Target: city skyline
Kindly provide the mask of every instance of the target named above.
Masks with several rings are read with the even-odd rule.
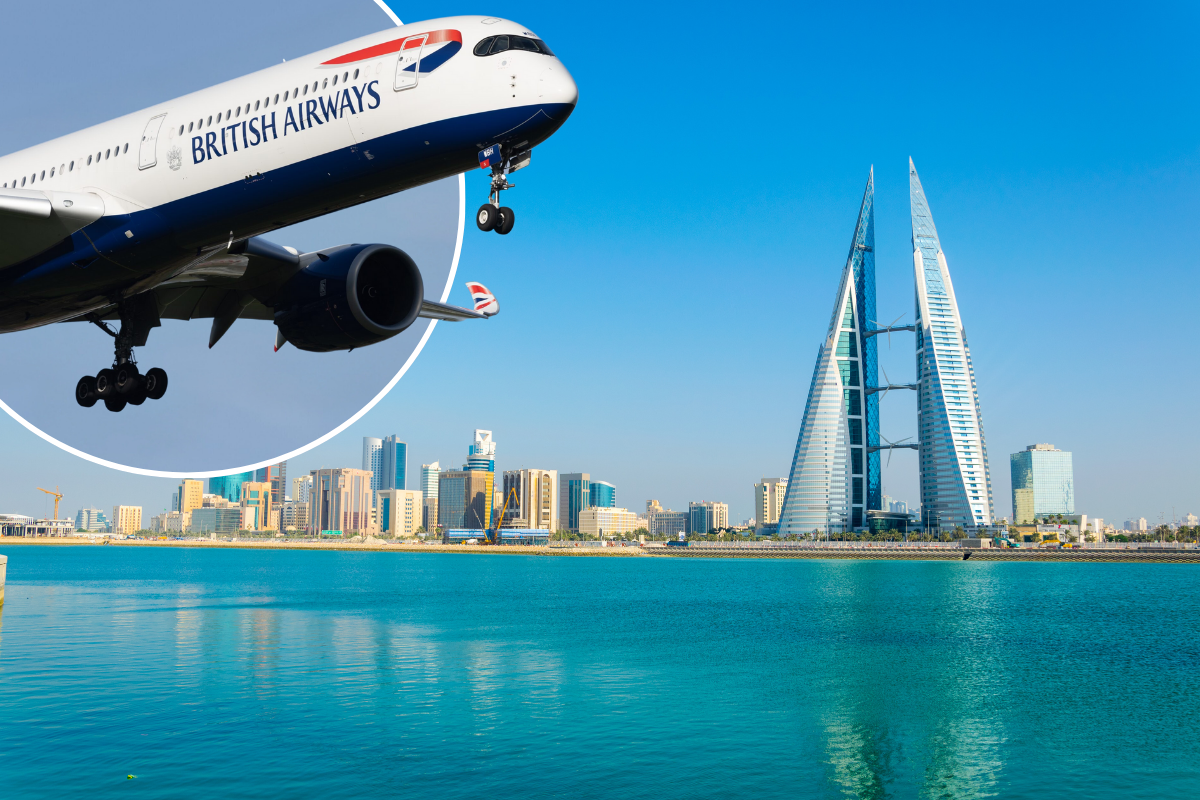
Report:
[[[653,114],[647,97],[633,104],[652,121],[623,147],[620,187],[596,215],[593,185],[580,177],[577,152],[628,110],[636,66],[612,63],[573,12],[531,8],[541,36],[568,59],[585,99],[552,147],[539,148],[516,193],[521,224],[508,238],[467,230],[451,300],[466,302],[464,280],[482,280],[502,299],[504,311],[481,328],[440,323],[409,372],[379,405],[337,437],[288,463],[290,471],[359,464],[361,437],[397,433],[409,443],[409,467],[430,462],[461,466],[463,427],[491,428],[504,446],[500,469],[541,468],[590,472],[613,482],[630,508],[651,497],[677,510],[704,496],[728,500],[732,519],[749,517],[753,482],[787,473],[812,368],[781,370],[778,355],[785,344],[811,358],[829,323],[829,265],[844,263],[848,211],[861,199],[863,170],[875,163],[877,320],[912,319],[912,253],[905,167],[910,153],[920,166],[954,278],[985,410],[995,512],[1007,517],[1011,486],[1005,457],[1035,441],[1050,441],[1075,454],[1076,509],[1112,520],[1200,510],[1200,467],[1178,455],[1200,448],[1198,425],[1161,426],[1160,419],[1187,420],[1200,380],[1184,340],[1150,343],[1142,322],[1160,318],[1190,320],[1200,287],[1193,220],[1199,210],[1192,106],[1179,106],[1182,54],[1160,46],[1160,20],[1134,18],[1114,33],[1099,16],[1057,12],[1033,32],[1008,21],[1013,36],[975,36],[994,21],[983,9],[917,16],[881,5],[864,21],[852,8],[777,9],[784,20],[817,32],[809,49],[769,48],[763,69],[773,76],[804,69],[795,103],[762,124],[762,145],[730,165],[719,202],[691,207],[695,164],[662,157],[657,142],[687,139],[694,124],[685,114]],[[139,32],[101,18],[96,26],[114,40],[113,75],[139,75],[139,81],[62,103],[44,85],[74,85],[69,63],[44,63],[44,80],[12,83],[10,101],[26,112],[0,131],[0,151],[9,151],[381,28],[379,9],[351,4],[317,26],[300,13],[280,18],[269,6],[221,1],[194,23],[196,34],[231,43],[227,59],[183,51],[146,75]],[[68,509],[134,503],[161,512],[177,482],[112,472],[59,451],[0,414],[0,512],[45,515],[52,504],[33,487],[60,485]],[[465,368],[526,351],[537,341],[544,375],[570,392],[537,410],[461,387]],[[404,241],[395,207],[386,200],[287,229],[271,239],[305,249],[340,241]],[[675,110],[728,91],[752,105],[770,103],[777,87],[722,74],[702,88],[681,80],[665,103]],[[882,491],[915,507],[920,500],[915,453],[898,452],[882,468]],[[879,362],[895,383],[914,379],[910,334],[878,338]],[[582,342],[597,343],[598,368],[636,379],[597,391],[575,389]],[[915,398],[893,391],[886,399],[885,435],[896,439],[915,434]],[[941,109],[938,125],[912,126],[912,74],[920,74]],[[847,63],[834,45],[841,33],[863,27],[878,40],[869,54]],[[62,9],[14,7],[12,25],[46,30]],[[15,41],[0,57],[14,74],[37,58],[34,41]],[[851,119],[868,102],[872,125],[812,126],[808,119]],[[674,376],[702,364],[714,379],[695,391]],[[485,174],[466,175],[468,211],[486,196]],[[780,149],[803,153],[802,178],[778,165]],[[669,43],[668,78],[688,60],[681,43]],[[63,46],[86,47],[93,31],[62,30]],[[935,37],[941,49],[913,51],[913,36]],[[740,367],[752,363],[771,370],[748,382]],[[574,275],[605,275],[582,292]],[[1074,88],[1067,98],[1046,75],[1060,76]],[[217,22],[231,13],[246,23],[232,29]],[[229,418],[238,418],[237,390],[229,392]],[[299,385],[279,413],[305,396]],[[143,20],[156,31],[166,20]]]

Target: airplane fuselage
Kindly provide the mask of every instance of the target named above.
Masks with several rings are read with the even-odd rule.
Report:
[[[99,197],[104,214],[41,252],[0,267],[0,333],[78,317],[159,285],[240,240],[478,167],[477,152],[495,142],[519,151],[538,145],[558,129],[574,108],[578,90],[560,60],[546,53],[516,50],[481,56],[473,52],[482,40],[497,35],[538,39],[515,22],[481,17],[452,17],[393,28],[148,108],[58,139],[0,158],[0,192],[78,193]]]

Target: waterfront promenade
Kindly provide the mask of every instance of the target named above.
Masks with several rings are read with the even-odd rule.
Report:
[[[458,554],[465,555],[526,555],[594,557],[724,558],[880,560],[966,560],[1036,562],[1097,562],[1200,563],[1200,549],[1193,545],[1119,544],[1096,544],[1068,549],[1016,548],[969,548],[958,543],[742,542],[691,542],[685,547],[658,542],[603,545],[598,542],[554,542],[547,546],[490,546],[369,539],[365,541],[339,541],[167,539],[110,539],[75,537],[0,537],[0,546],[96,546],[169,548],[337,551]]]

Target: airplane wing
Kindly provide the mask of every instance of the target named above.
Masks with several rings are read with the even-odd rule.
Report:
[[[85,227],[103,216],[105,208],[103,200],[96,194],[0,188],[0,268],[15,264],[50,249],[75,232]]]
[[[237,319],[273,320],[275,315],[271,301],[282,285],[294,274],[320,257],[317,252],[301,254],[293,248],[283,247],[260,238],[254,237],[234,244],[226,253],[203,262],[145,293],[154,297],[159,319],[213,319],[209,347],[214,345]],[[469,319],[483,319],[490,315],[459,307],[423,299],[418,317],[453,322]],[[116,304],[71,321],[119,320]]]

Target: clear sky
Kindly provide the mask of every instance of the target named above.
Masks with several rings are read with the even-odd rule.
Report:
[[[358,466],[363,435],[398,434],[410,443],[410,475],[424,462],[461,465],[474,427],[495,431],[498,470],[523,466],[586,472],[617,485],[619,504],[640,510],[649,497],[678,509],[691,500],[723,500],[737,521],[751,514],[751,484],[788,471],[818,344],[825,332],[868,169],[876,168],[876,247],[880,321],[912,317],[913,297],[906,158],[915,158],[946,251],[978,378],[998,515],[1011,513],[1008,454],[1040,441],[1074,452],[1076,510],[1114,521],[1200,511],[1197,422],[1198,146],[1196,4],[1100,4],[746,4],[733,16],[725,5],[509,3],[502,9],[430,1],[399,8],[405,22],[455,13],[497,13],[527,25],[555,49],[580,84],[580,106],[566,126],[537,152],[506,198],[519,220],[508,238],[467,229],[458,278],[486,282],[501,299],[503,313],[485,325],[440,325],[411,371],[379,406],[340,437],[289,464],[290,475],[320,466]],[[0,130],[0,153],[12,151],[389,25],[370,0],[213,0],[205,3],[69,0],[7,9],[1,61],[8,114]],[[82,505],[141,504],[150,514],[166,507],[175,482],[114,473],[63,453],[0,416],[0,512],[46,514],[49,506],[35,487],[61,485],[69,514]],[[884,402],[882,433],[892,439],[916,434],[913,398],[894,392]],[[885,493],[916,503],[916,454],[901,451],[885,472]],[[898,334],[880,358],[894,382],[913,377],[912,334]],[[312,227],[341,241],[356,239],[353,211]],[[483,174],[467,176],[469,210],[486,199]],[[303,381],[284,395],[300,403]],[[450,299],[468,301],[460,285]]]

